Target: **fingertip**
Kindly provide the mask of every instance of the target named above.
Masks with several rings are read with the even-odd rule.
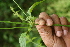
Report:
[[[40,15],[46,15],[46,12],[41,12]]]
[[[62,35],[62,31],[57,31],[56,36],[61,37]]]
[[[39,16],[39,18],[45,18],[47,16],[45,15],[49,15],[45,12],[41,12]]]
[[[37,18],[35,21],[35,24],[39,24],[39,20],[41,19]]]
[[[38,18],[35,20],[35,24],[44,25],[45,25],[45,20],[41,18]]]
[[[53,23],[52,19],[47,19],[47,21],[46,25],[48,26],[52,26],[53,24]]]
[[[52,14],[51,17],[53,17],[58,16],[56,14]]]
[[[63,31],[65,36],[66,34],[67,36],[68,31],[66,30]]]
[[[46,22],[42,19],[39,20],[39,25],[45,25]]]

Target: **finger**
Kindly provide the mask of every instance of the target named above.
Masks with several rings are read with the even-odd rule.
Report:
[[[39,25],[45,25],[45,20],[41,19],[39,21]]]
[[[35,21],[35,24],[39,24],[40,17],[39,19],[38,17]]]
[[[64,17],[60,17],[61,24],[64,25],[68,25],[68,22],[66,18]],[[65,35],[67,35],[68,31],[68,27],[62,26],[64,36]]]
[[[52,29],[48,26],[36,25],[36,27],[42,39],[46,46],[51,47],[53,46],[53,38],[52,33]]]
[[[70,25],[70,22],[68,22],[68,25]]]
[[[58,35],[58,37],[62,36],[62,28],[59,26],[54,26],[55,32],[57,37]],[[51,16],[54,23],[55,24],[60,24],[60,20],[58,16],[55,14],[51,15]]]
[[[46,22],[47,27],[48,26],[52,26],[53,24],[53,22],[50,16],[44,12],[42,12],[41,14],[40,12],[39,18],[43,18]]]
[[[70,25],[70,22],[68,22],[68,25]],[[68,31],[70,28],[69,26]]]
[[[41,18],[38,18],[35,20],[35,24],[44,25],[45,25],[45,20]]]

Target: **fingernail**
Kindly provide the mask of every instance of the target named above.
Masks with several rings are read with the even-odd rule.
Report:
[[[53,22],[51,19],[47,19],[47,21],[46,25],[48,26],[52,26]]]
[[[69,31],[65,30],[64,31],[64,35],[67,35],[67,32]]]
[[[62,35],[62,31],[57,31],[56,35],[59,37]]]

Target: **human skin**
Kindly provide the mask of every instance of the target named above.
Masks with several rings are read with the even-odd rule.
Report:
[[[44,12],[40,13],[38,20],[37,18],[35,22],[36,23],[40,25],[36,25],[36,27],[44,43],[47,47],[70,47],[70,28],[62,26],[63,27],[59,26],[52,26],[53,24],[57,24],[68,25],[69,23],[65,17],[60,17],[60,18],[55,14],[54,14],[50,16],[47,16],[49,15]],[[43,24],[42,25],[42,23],[43,23]]]

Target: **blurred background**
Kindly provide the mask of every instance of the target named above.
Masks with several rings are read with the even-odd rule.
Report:
[[[49,14],[49,15],[56,14],[60,17],[62,16],[67,17],[68,21],[70,21],[70,0],[46,0],[46,1],[42,3],[35,7],[32,13],[32,16],[38,17],[39,13],[41,12],[45,12]],[[0,29],[0,47],[20,47],[19,44],[19,40],[20,34],[28,30],[26,29],[7,29],[3,30],[5,29]],[[21,22],[21,21],[18,17],[14,17],[13,14],[13,13],[10,8],[11,5],[15,10],[15,11],[19,11],[19,14],[25,17],[23,13],[22,12],[13,1],[14,0],[0,0],[0,21],[8,21],[17,22]],[[15,0],[26,13],[28,9],[28,8],[34,3],[42,0]],[[43,43],[36,29],[34,27],[33,31],[31,31],[29,35],[30,35],[31,39],[32,37],[36,37],[38,38],[34,40],[34,42],[43,46],[44,47],[46,47]],[[2,28],[15,27],[13,26],[20,27],[24,25],[23,23],[23,25],[17,24],[18,25],[14,24],[4,23],[0,23],[0,28]],[[36,46],[36,45],[32,43],[28,43],[27,46],[28,47],[38,47],[40,46]]]

